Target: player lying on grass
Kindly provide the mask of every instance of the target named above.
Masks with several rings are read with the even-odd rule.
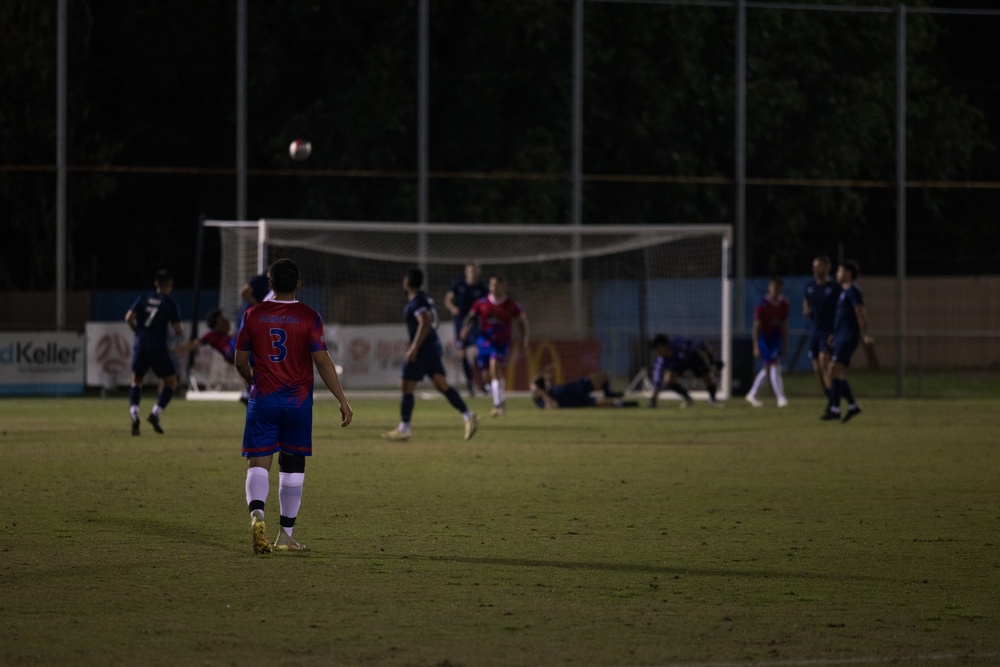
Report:
[[[611,391],[607,373],[600,371],[593,372],[579,379],[563,384],[553,384],[553,368],[550,364],[532,382],[532,398],[538,408],[545,409],[588,407],[634,407],[639,404],[634,401],[624,401],[620,395]],[[591,395],[599,387],[603,392],[602,396]]]

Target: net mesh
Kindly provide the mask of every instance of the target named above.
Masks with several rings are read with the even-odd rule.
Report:
[[[726,360],[729,354],[725,318],[728,228],[723,226],[584,226],[460,225],[267,220],[256,222],[207,221],[221,233],[220,308],[240,321],[240,286],[278,257],[289,257],[299,264],[304,278],[298,298],[319,311],[328,327],[327,341],[336,361],[344,367],[344,386],[382,388],[395,386],[407,334],[400,317],[405,300],[401,285],[404,273],[415,265],[425,270],[425,290],[437,302],[450,382],[463,387],[458,353],[450,343],[455,333],[450,314],[443,306],[445,294],[470,260],[481,265],[483,282],[496,273],[505,277],[510,295],[522,304],[529,320],[531,344],[527,351],[515,346],[508,387],[526,390],[528,379],[544,365],[554,364],[559,382],[596,370],[608,371],[614,382],[632,386],[650,364],[648,340],[657,333],[702,338]],[[685,378],[692,390],[701,388],[697,379]]]

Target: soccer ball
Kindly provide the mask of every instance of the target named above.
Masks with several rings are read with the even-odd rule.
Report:
[[[289,147],[289,155],[294,160],[305,160],[311,155],[311,142],[301,139],[297,139],[292,141]]]

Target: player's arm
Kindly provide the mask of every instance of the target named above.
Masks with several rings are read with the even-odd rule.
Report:
[[[352,422],[353,412],[344,393],[336,368],[327,350],[320,350],[312,353],[313,358],[320,375],[327,387],[339,403],[342,420],[341,426],[346,427]]]
[[[432,325],[431,320],[431,315],[429,310],[423,310],[416,313],[417,325],[417,329],[406,354],[407,361],[413,362],[416,358],[417,352],[429,334]]]
[[[802,313],[806,318],[811,319],[813,318],[813,314],[811,310],[808,298],[804,296],[802,304]]]
[[[234,356],[234,364],[240,376],[244,379],[248,386],[252,385],[253,381],[253,372],[249,362],[250,352],[241,350],[237,350]]]
[[[195,351],[203,344],[201,340],[197,339],[193,339],[182,343],[172,348],[171,351],[175,354],[183,354]]]
[[[474,320],[477,315],[477,311],[475,305],[473,305],[463,322],[460,332],[460,338],[465,339]]]
[[[124,320],[131,330],[134,331],[136,330],[137,316],[135,310],[129,309],[126,314]]]
[[[454,301],[454,292],[450,290],[446,293],[444,302],[446,307],[451,313],[454,316],[459,316],[460,310]]]
[[[781,347],[781,354],[782,356],[787,353],[788,348],[789,332],[789,324],[788,319],[789,318],[785,317],[782,322]]]
[[[874,338],[868,334],[868,319],[865,307],[863,304],[855,304],[855,312],[862,342],[866,345],[870,345],[874,343]]]
[[[533,398],[541,400],[543,405],[543,409],[557,409],[560,407],[557,402],[553,399],[549,393],[544,387],[544,380],[543,376],[538,376],[532,384],[532,392]]]
[[[523,310],[519,315],[517,321],[521,337],[523,348],[527,349],[529,346],[529,327],[526,313]]]
[[[240,290],[239,296],[245,301],[251,305],[254,305],[260,302],[254,297],[253,288],[248,281],[247,283],[244,283]]]

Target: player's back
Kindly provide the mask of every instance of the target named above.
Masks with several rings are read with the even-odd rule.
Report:
[[[132,310],[136,318],[136,338],[135,343],[137,347],[168,347],[168,332],[171,323],[179,321],[179,312],[176,303],[169,294],[163,294],[159,292],[151,292],[141,296],[133,303]]]
[[[320,315],[310,307],[297,301],[265,301],[248,309],[237,339],[237,349],[251,352],[254,359],[254,382],[250,399],[300,403],[311,400],[314,377],[312,353],[327,349],[323,337],[323,324]]]

